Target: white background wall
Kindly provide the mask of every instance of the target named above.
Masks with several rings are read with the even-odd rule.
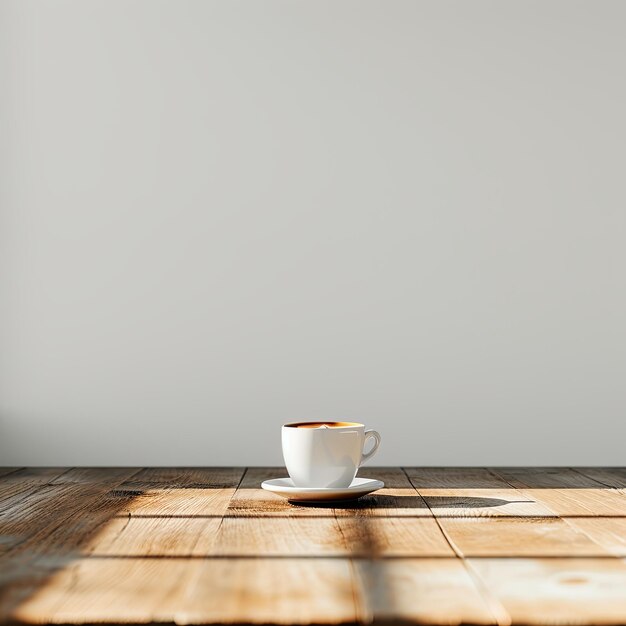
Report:
[[[377,464],[625,464],[626,406],[626,178],[626,2],[601,0],[436,0],[249,0],[56,0],[0,0],[0,464],[279,464],[279,425],[287,420],[337,418],[363,421],[384,434]]]

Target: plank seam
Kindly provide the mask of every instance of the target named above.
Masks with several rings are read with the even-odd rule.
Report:
[[[238,483],[233,492],[229,501],[221,515],[219,523],[217,528],[214,533],[215,539],[215,543],[217,543],[219,533],[223,524],[232,500],[237,493],[249,469],[245,466],[241,475]],[[197,544],[200,539],[200,533],[199,532],[196,540],[191,547],[189,556],[193,556],[193,551]]]
[[[512,622],[511,618],[507,611],[497,598],[493,596],[484,582],[469,565],[460,550],[445,530],[437,516],[436,517],[426,498],[423,497],[419,490],[414,484],[406,469],[402,466],[402,470],[416,492],[424,501],[444,538],[454,553],[456,558],[459,559],[478,593],[485,603],[490,613],[495,624],[502,626],[509,626]]]
[[[367,555],[357,555],[350,557],[343,554],[322,554],[299,553],[286,555],[257,553],[251,554],[227,553],[220,554],[194,555],[182,554],[158,555],[132,554],[109,554],[85,555],[80,558],[92,560],[165,560],[178,561],[187,559],[200,561],[223,560],[319,560],[348,560],[352,558],[359,561],[368,560],[386,561],[407,560],[466,560],[465,557],[459,557],[455,554],[450,556],[446,555],[430,554],[421,555],[413,554],[399,555],[395,554],[372,557]],[[608,554],[600,555],[593,554],[573,555],[550,555],[529,553],[522,556],[510,556],[486,554],[472,554],[467,559],[478,560],[514,560],[518,561],[538,559],[566,561],[587,560],[626,560],[626,557]]]
[[[608,553],[606,558],[620,558],[620,556],[615,554],[611,554],[608,549],[597,540],[590,534],[569,520],[578,518],[575,516],[563,516],[558,514],[554,509],[544,502],[541,502],[542,505],[555,513],[556,518],[564,522],[568,528],[572,529],[576,533],[582,535],[604,551]],[[513,485],[505,478],[489,468],[486,468],[488,472],[504,481],[522,494],[526,495],[525,490],[534,489],[527,485],[520,479],[520,483],[525,486],[520,488]],[[577,503],[592,514],[588,516],[578,516],[579,518],[588,519],[602,519],[603,516],[593,515],[594,511],[583,503]],[[564,469],[573,471],[595,482],[599,485],[604,486],[602,483],[579,472],[574,467],[568,467]],[[567,488],[561,488],[555,487],[553,490],[559,493],[567,492]]]
[[[2,607],[3,611],[0,617],[0,623],[16,621],[14,617],[14,612],[19,605],[24,601],[24,597],[18,597],[13,606],[7,607]],[[33,555],[29,556],[23,566],[37,569],[38,564],[45,563],[47,556],[45,552],[35,552]],[[106,489],[113,489],[121,484],[130,477],[135,475],[141,468],[129,475],[115,480],[107,487],[103,486],[103,490],[92,498],[92,504],[101,498],[106,493]],[[52,527],[46,527],[46,531],[42,540],[47,540],[72,517],[78,513],[75,511],[65,516],[57,524]],[[70,588],[74,588],[78,581],[77,574],[77,570],[78,564],[84,559],[78,559],[72,564],[68,566],[72,568],[72,580]],[[3,557],[14,558],[15,551],[19,554],[21,546],[33,538],[26,538],[9,551],[2,555]],[[64,604],[64,598],[60,598],[53,606],[52,612],[56,612]],[[70,471],[78,468],[68,468],[65,472],[61,473],[57,478],[66,474]],[[55,487],[64,485],[63,484],[57,485],[47,485]],[[92,529],[95,531],[101,524]],[[39,588],[39,584],[34,591],[35,593]],[[33,495],[37,491],[33,491],[29,495]],[[90,555],[84,555],[85,560]],[[49,575],[54,575],[54,571]],[[42,485],[42,489],[46,485]],[[19,619],[16,623],[20,623]]]
[[[50,480],[55,480],[66,474],[73,469],[75,469],[74,467],[66,468],[66,469],[52,479],[38,485],[36,485],[25,491],[14,495],[19,495],[19,497],[14,504],[18,505],[24,501],[27,498],[39,492],[48,486],[54,486]],[[1,477],[0,482],[6,476],[10,476],[15,472],[10,472],[10,473]],[[9,498],[0,498],[0,502],[4,502],[12,497],[11,495]],[[19,471],[30,469],[27,467],[17,469]]]
[[[40,543],[48,539],[52,534],[66,523],[68,519],[69,519],[76,515],[78,511],[74,511],[73,513],[67,514],[59,520],[58,519],[56,525],[47,526],[44,534],[40,537],[38,542]],[[25,543],[32,540],[32,537],[26,537],[21,541],[12,546],[1,556],[6,557],[11,557],[17,552],[19,553]],[[96,500],[102,496],[106,491],[104,486],[102,492],[95,495],[93,499]],[[113,486],[117,486],[127,479],[125,478],[113,483]],[[41,555],[36,555],[33,562],[37,562],[41,557]],[[40,487],[51,486],[56,487],[65,485],[49,485],[47,484]],[[37,491],[33,491],[27,495],[31,496]],[[93,530],[95,531],[98,527],[96,526]],[[77,468],[69,468],[73,470]],[[62,475],[66,473],[65,471]]]
[[[352,556],[348,556],[348,560],[350,571],[350,583],[353,606],[355,621],[358,621],[362,617],[359,605],[357,591],[356,592],[357,575],[354,560]],[[338,518],[336,509],[333,507],[333,513],[336,526],[342,539],[342,542],[347,553],[350,555],[350,550],[346,536]]]
[[[592,480],[605,487],[609,488],[614,491],[622,495],[626,496],[626,493],[624,493],[623,488],[616,487],[612,485],[603,482],[596,478],[594,478],[583,472],[579,468],[572,467],[571,470],[575,472],[588,479]]]
[[[1,480],[8,476],[9,476],[15,473],[23,470],[27,468],[25,467],[16,467],[5,473],[1,474],[0,479]],[[0,469],[0,471],[4,469],[4,467]]]

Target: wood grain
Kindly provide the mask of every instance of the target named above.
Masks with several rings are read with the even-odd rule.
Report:
[[[352,590],[352,568],[347,559],[290,559],[284,560],[250,559],[213,559],[188,561],[184,559],[93,559],[82,559],[54,577],[47,586],[21,606],[14,617],[23,622],[38,622],[43,615],[51,623],[72,624],[95,623],[103,620],[115,623],[140,623],[153,622],[186,624],[309,623],[313,615],[317,623],[352,623],[357,621],[357,609]]]
[[[512,557],[535,556],[539,557],[572,556],[609,556],[609,552],[582,532],[578,531],[559,518],[495,518],[440,518],[440,523],[448,538],[459,554],[465,557],[476,556],[495,556]]]
[[[218,532],[215,547],[215,554],[241,556],[276,556],[287,554],[294,556],[378,556],[388,554],[411,556],[455,556],[434,519],[399,517],[395,518],[365,517],[355,517],[269,518],[224,518]]]
[[[443,625],[458,624],[483,624],[506,623],[509,617],[497,599],[483,596],[462,560],[453,558],[435,559],[421,558],[417,559],[383,559],[354,561],[357,580],[357,597],[362,618],[364,622],[390,623],[394,622]]]
[[[148,557],[171,557],[202,556],[212,553],[223,517],[244,474],[245,469],[175,468],[158,469],[152,468],[140,472],[119,486],[118,493],[132,495],[123,510],[85,547],[92,556]]]
[[[368,468],[367,475],[384,479],[386,488],[357,502],[317,506],[294,505],[259,488],[262,480],[284,474],[282,468],[17,468],[0,475],[0,624],[176,623],[181,624],[453,624],[626,624],[626,515],[622,514],[624,470],[615,468],[412,468]]]
[[[1,553],[0,558],[0,621],[9,621],[14,618],[14,611],[25,600],[44,587],[55,573],[62,571],[77,557],[86,541],[119,510],[123,503],[114,493],[114,488],[138,470],[119,468],[104,469],[90,468],[59,471],[55,476],[64,478],[60,482],[41,484],[38,489],[31,489],[19,503],[15,503],[0,516]]]
[[[119,559],[83,558],[72,562],[49,578],[46,583],[17,607],[12,614],[12,619],[25,623],[59,623],[72,624],[105,622],[142,624],[153,621],[171,622],[171,615],[159,609],[165,598],[172,596],[180,598],[180,581],[184,579],[189,569],[189,563],[183,559]]]
[[[66,468],[24,468],[13,472],[9,472],[0,478],[0,513],[8,510],[12,506],[21,501],[24,497],[42,487],[69,470]]]
[[[595,481],[606,486],[622,490],[626,490],[626,468],[621,468],[616,467],[612,468],[575,468],[576,472],[594,480]]]
[[[132,496],[132,505],[128,511],[133,517],[146,516],[161,516],[165,517],[180,516],[223,515],[245,472],[245,468],[147,468],[139,472],[120,486],[120,491],[128,493]]]
[[[198,576],[189,588],[183,603],[176,603],[173,617],[177,623],[300,624],[354,623],[361,620],[360,608],[355,601],[353,586],[353,573],[350,561],[342,558],[288,559],[209,559],[201,562]]]
[[[0,517],[0,532],[3,538],[0,548],[0,555],[13,556],[25,551],[31,555],[41,552],[45,553],[61,550],[62,538],[68,538],[68,524],[74,528],[78,522],[82,522],[82,528],[91,533],[99,513],[103,512],[101,499],[115,486],[134,473],[136,469],[120,468],[103,469],[92,468],[88,469],[74,469],[56,474],[57,482],[51,478],[45,483],[40,483],[38,487],[30,489],[17,500],[10,498],[6,501]],[[104,516],[109,515],[110,508],[105,505]],[[119,502],[113,502],[113,508],[119,507]],[[74,542],[75,528],[71,538]],[[107,502],[112,499],[104,497]]]
[[[570,468],[498,468],[495,472],[526,496],[543,504],[560,516],[588,516],[613,515],[626,516],[626,497],[622,493]]]
[[[610,554],[621,557],[626,557],[626,518],[622,517],[591,517],[587,518],[575,518],[565,520],[574,528],[582,532],[596,543],[601,546]]]
[[[559,624],[623,624],[626,617],[626,564],[616,559],[469,559],[470,566],[476,571],[489,589],[503,605],[514,624],[536,625]]]
[[[25,468],[19,467],[11,467],[3,466],[5,467],[0,467],[0,478],[9,474]]]
[[[485,468],[453,468],[431,467],[426,468],[406,467],[405,472],[410,479],[414,487],[419,491],[433,489],[450,489],[455,491],[468,489],[472,490],[481,489],[506,489],[511,487],[507,482],[497,476],[491,471]]]

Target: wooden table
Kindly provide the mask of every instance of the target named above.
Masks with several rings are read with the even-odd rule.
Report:
[[[295,506],[259,488],[263,479],[284,475],[284,469],[236,468],[90,468],[0,468],[0,621],[7,623],[85,624],[89,623],[270,624],[402,623],[407,624],[626,624],[626,469],[572,468],[368,468],[363,474],[384,479],[387,488],[354,504],[330,506]]]

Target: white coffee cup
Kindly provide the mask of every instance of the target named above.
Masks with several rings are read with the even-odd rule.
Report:
[[[376,452],[381,442],[380,434],[374,430],[366,430],[363,424],[352,422],[296,422],[285,424],[282,428],[282,445],[284,461],[288,472],[296,487],[316,487],[345,488],[350,486],[361,464],[370,459]],[[364,452],[366,441],[370,438],[374,439],[374,444],[369,452]]]

